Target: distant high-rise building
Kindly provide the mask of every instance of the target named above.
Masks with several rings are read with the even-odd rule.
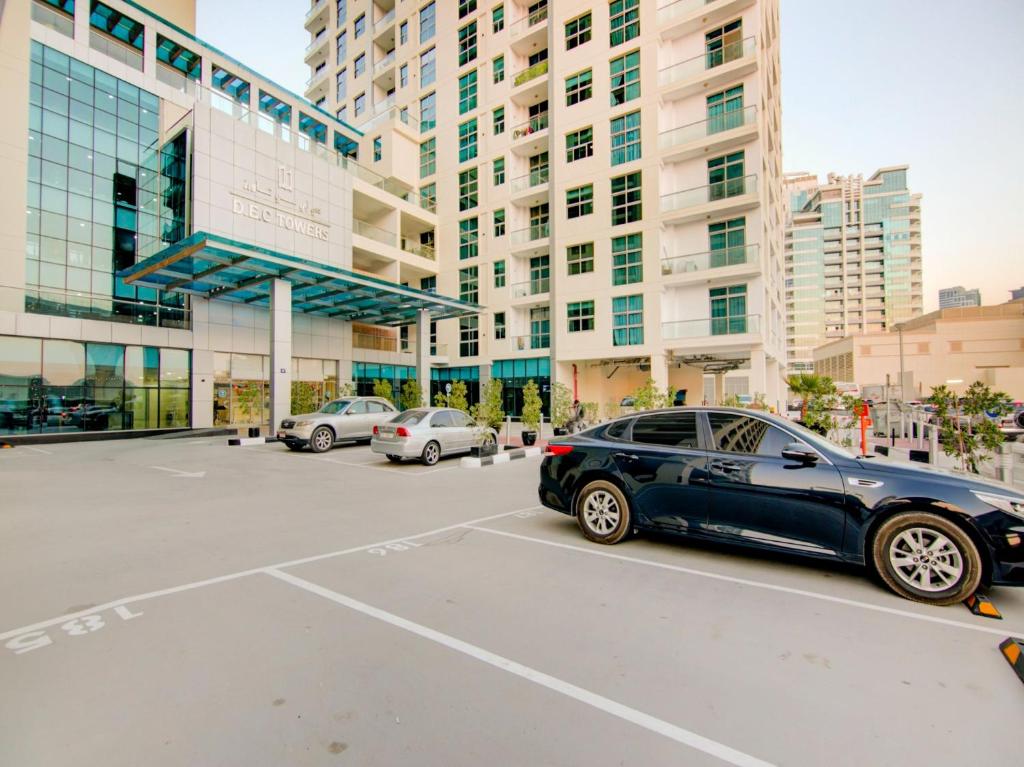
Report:
[[[861,175],[845,176],[830,174],[824,184],[810,173],[788,173],[785,178],[786,230],[785,238],[787,337],[789,369],[796,372],[813,370],[813,349],[827,341],[855,333],[881,332],[923,312],[920,194],[910,192],[907,183],[908,165],[881,168],[865,181]]]
[[[980,291],[977,289],[968,290],[961,286],[957,286],[939,290],[939,309],[960,307],[981,306],[981,301]]]
[[[1017,300],[1024,299],[1024,287],[1019,288],[1011,290],[1011,300]]]

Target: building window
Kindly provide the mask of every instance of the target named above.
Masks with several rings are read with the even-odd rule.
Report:
[[[357,39],[365,32],[366,26],[366,21],[365,14],[362,14],[356,18],[353,25],[354,34],[354,38]]]
[[[570,50],[583,44],[591,39],[591,34],[592,20],[591,15],[589,12],[565,23],[566,50]]]
[[[502,4],[493,8],[492,13],[492,17],[493,33],[497,34],[503,30],[505,26],[505,12],[504,5]]]
[[[423,178],[432,175],[436,172],[436,138],[431,138],[420,144],[420,177]]]
[[[506,287],[506,264],[505,260],[499,260],[494,263],[494,287],[497,289]]]
[[[419,10],[419,41],[421,44],[426,42],[433,38],[435,34],[436,14],[435,2],[431,2]]]
[[[366,72],[366,58],[365,54],[359,54],[354,61],[354,78],[357,78]]]
[[[638,37],[640,33],[639,10],[639,0],[612,0],[609,5],[610,23],[610,46],[614,46]]]
[[[593,128],[589,126],[566,135],[566,162],[570,163],[579,160],[593,156]]]
[[[460,357],[473,357],[478,355],[479,351],[479,345],[478,341],[479,331],[479,321],[478,316],[460,317]]]
[[[613,345],[618,346],[644,344],[643,321],[643,294],[617,297],[612,299]]]
[[[471,168],[459,173],[459,210],[462,211],[468,210],[478,205],[478,168]]]
[[[506,218],[505,209],[496,209],[493,213],[493,229],[495,238],[501,237],[505,235],[506,227]]]
[[[593,272],[594,268],[594,244],[591,242],[578,244],[567,246],[567,261],[568,275],[571,276]]]
[[[499,135],[503,133],[505,129],[505,111],[504,107],[499,107],[493,110],[493,131],[494,135]]]
[[[640,84],[640,55],[638,50],[610,61],[611,88],[610,102],[612,106],[620,105],[640,96],[641,89]]]
[[[709,293],[711,316],[711,335],[717,335],[747,333],[747,306],[746,302],[747,288],[745,284],[711,289]]]
[[[341,106],[336,112],[336,116],[339,121],[343,122],[347,122],[347,106]]]
[[[459,113],[463,114],[476,108],[477,104],[477,72],[474,70],[464,75],[459,78]]]
[[[459,18],[461,19],[471,13],[475,12],[477,8],[477,4],[476,0],[459,0],[458,13]]]
[[[336,8],[337,10],[337,18],[339,26],[345,23],[347,19],[347,0],[338,0]]]
[[[588,184],[580,187],[567,190],[567,218],[572,219],[593,213],[593,184]]]
[[[408,83],[408,64],[402,64],[399,69],[399,87],[403,88],[407,87]]]
[[[505,62],[504,55],[499,55],[493,59],[492,65],[493,69],[493,81],[495,84],[503,82],[505,75]]]
[[[458,30],[458,59],[460,67],[476,59],[477,53],[477,26],[475,21]]]
[[[502,340],[506,338],[506,317],[505,312],[497,312],[494,316],[494,338],[497,340]]]
[[[420,128],[421,132],[428,132],[436,127],[436,92],[433,92],[420,99]]]
[[[493,186],[499,186],[505,183],[506,175],[506,164],[504,156],[499,158],[495,158],[493,162]]]
[[[382,138],[378,136],[373,139],[373,156],[374,162],[382,161]]]
[[[530,349],[546,349],[550,347],[550,311],[548,306],[536,307],[530,309]]]
[[[611,222],[613,226],[638,221],[642,218],[642,209],[641,192],[642,188],[641,171],[632,173],[617,177],[611,178],[612,204]]]
[[[717,200],[744,194],[745,190],[745,180],[744,176],[745,158],[744,151],[734,153],[707,161],[710,200]]]
[[[709,245],[710,249],[709,258],[709,267],[714,268],[732,265],[742,264],[746,262],[745,217],[742,217],[708,225]]]
[[[432,47],[420,54],[420,86],[425,87],[430,85],[436,81],[436,49]]]
[[[542,153],[529,157],[529,165],[530,169],[529,178],[529,185],[530,187],[549,182],[549,160],[547,151]]]
[[[641,159],[641,112],[639,110],[611,120],[611,166]]]
[[[591,98],[592,94],[592,70],[588,69],[567,78],[565,82],[566,94],[566,105],[571,106]]]
[[[361,93],[355,97],[354,102],[354,115],[357,117],[362,114],[365,110],[365,106],[366,100],[365,93]]]
[[[420,204],[422,208],[431,212],[436,212],[436,184],[432,183],[420,187]]]
[[[478,303],[479,297],[479,270],[477,266],[470,267],[459,269],[459,294],[460,300],[472,303]]]
[[[742,57],[743,53],[742,30],[742,20],[737,20],[724,26],[706,33],[705,37],[706,45],[706,60],[705,65],[707,69],[719,66]]]
[[[472,217],[459,222],[459,259],[463,260],[479,256],[479,226],[477,217]]]
[[[345,63],[347,56],[347,33],[343,31],[336,37],[336,49],[337,63],[341,64]]]
[[[347,97],[347,69],[341,69],[336,76],[336,100],[340,102],[345,100]]]
[[[571,302],[567,304],[568,332],[582,332],[594,330],[595,324],[595,316],[594,301],[588,300],[589,301]]]
[[[405,45],[408,41],[408,27],[409,29],[408,21],[402,21],[399,27],[399,45]]]
[[[548,237],[550,233],[549,222],[549,206],[547,202],[529,207],[529,239],[534,240]]]
[[[620,285],[636,283],[643,281],[642,248],[642,233],[637,233],[628,235],[612,238],[612,285]]]
[[[464,162],[477,157],[478,134],[477,131],[477,119],[474,118],[459,125],[459,163]]]
[[[741,84],[725,91],[708,96],[706,101],[707,107],[707,133],[712,134],[739,127],[744,124],[743,109],[743,85]]]

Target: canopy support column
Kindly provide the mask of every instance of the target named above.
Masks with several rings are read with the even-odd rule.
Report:
[[[270,284],[270,425],[271,436],[275,435],[281,421],[289,415],[291,406],[292,318],[291,284],[285,280],[273,279]]]
[[[431,373],[429,361],[430,353],[430,331],[431,317],[428,310],[418,310],[415,328],[415,336],[416,377],[421,391],[421,400],[425,401],[429,407],[430,403],[430,397]]]

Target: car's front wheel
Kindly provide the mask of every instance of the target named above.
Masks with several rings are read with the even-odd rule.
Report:
[[[315,453],[321,453],[327,451],[333,446],[334,440],[334,435],[330,428],[322,426],[315,429],[311,434],[309,443],[311,450]]]
[[[962,601],[975,592],[979,585],[982,573],[981,557],[976,546],[967,534],[955,524],[937,515],[921,512],[910,512],[897,515],[884,522],[875,535],[872,550],[874,566],[882,579],[893,591],[907,599],[939,605],[947,605]]]
[[[631,529],[631,516],[628,503],[623,493],[616,485],[604,480],[596,480],[586,485],[578,496],[576,512],[577,523],[585,536],[592,541],[607,544],[615,544],[626,538]]]

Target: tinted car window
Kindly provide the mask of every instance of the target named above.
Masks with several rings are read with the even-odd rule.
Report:
[[[795,440],[783,431],[762,420],[739,414],[708,412],[714,444],[720,451],[768,456],[780,456],[783,446]]]
[[[423,410],[406,410],[395,417],[389,422],[396,424],[405,424],[411,426],[419,424],[428,413]]]
[[[350,400],[337,400],[326,403],[319,411],[327,414],[335,414],[344,410],[349,404]]]
[[[447,411],[441,411],[434,414],[431,420],[431,427],[448,427],[453,426],[452,414]]]
[[[465,427],[472,426],[473,422],[466,413],[459,411],[450,412],[454,426]]]
[[[364,401],[354,401],[346,413],[351,414],[365,414],[367,411],[367,403]]]
[[[633,442],[683,448],[698,448],[697,424],[695,412],[682,412],[678,413],[665,413],[639,417],[633,425],[632,438]]]
[[[621,439],[625,433],[631,421],[629,419],[625,419],[613,423],[606,428],[604,436],[607,438],[617,439]]]
[[[387,412],[390,410],[381,402],[374,401],[370,401],[366,403],[368,413],[376,413]]]

